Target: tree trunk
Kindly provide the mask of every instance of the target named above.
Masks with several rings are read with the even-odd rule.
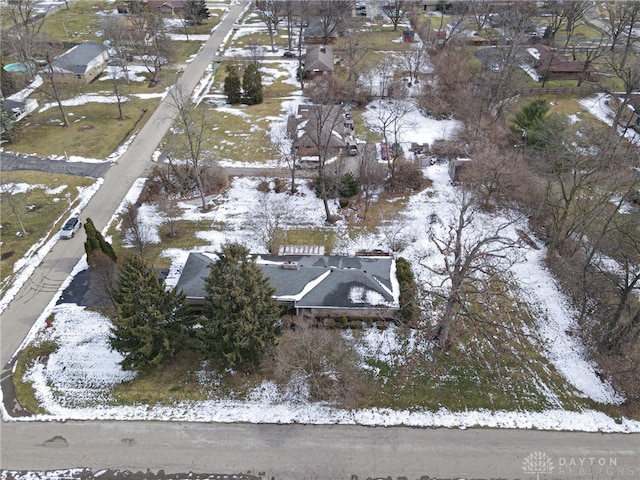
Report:
[[[445,351],[448,347],[448,338],[451,326],[456,318],[457,312],[457,296],[452,293],[447,300],[445,311],[438,325],[434,339],[440,349]]]

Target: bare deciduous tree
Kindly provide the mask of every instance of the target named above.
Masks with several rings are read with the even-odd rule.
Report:
[[[53,100],[57,105],[62,118],[62,126],[67,129],[70,125],[63,102],[62,93],[60,87],[58,74],[54,65],[55,60],[51,54],[47,52],[46,57],[46,64],[43,69],[43,73],[46,80],[39,89],[39,92],[44,94]]]
[[[41,38],[41,30],[45,20],[47,12],[42,10],[42,6],[40,0],[19,0],[3,3],[2,10],[10,21],[11,26],[5,33],[4,41],[8,42],[3,46],[3,50],[12,52],[21,63],[22,61],[31,77],[35,74],[36,68],[35,61],[36,51],[36,47]]]
[[[387,148],[387,156],[386,160],[390,176],[394,176],[398,162],[402,154],[401,143],[403,134],[414,126],[411,120],[410,114],[415,110],[415,106],[411,102],[400,99],[384,99],[379,101],[376,107],[374,115],[376,122],[371,127],[374,132],[380,134],[383,144],[382,148]]]
[[[339,39],[335,49],[338,54],[343,58],[344,65],[347,70],[347,82],[357,82],[365,66],[367,55],[370,51],[371,39],[371,33],[361,28],[350,28],[349,34]]]
[[[335,84],[330,80],[323,79],[312,82],[308,87],[307,93],[312,103],[308,116],[308,121],[305,128],[305,136],[314,146],[317,150],[318,164],[318,177],[320,197],[323,201],[327,222],[333,221],[328,202],[327,175],[326,167],[327,162],[335,150],[336,131],[342,131],[344,120],[342,106],[336,102],[336,95]]]
[[[136,204],[128,203],[124,207],[122,218],[123,228],[125,233],[125,237],[127,241],[137,252],[140,258],[145,258],[150,242],[149,242],[151,231],[150,226],[143,221],[139,215],[139,208]]]
[[[422,43],[413,43],[405,45],[407,46],[400,50],[398,58],[400,65],[408,72],[410,85],[419,81],[420,73],[427,63],[428,57],[426,44]]]
[[[28,233],[22,220],[22,216],[19,211],[19,207],[16,201],[16,197],[14,191],[16,186],[4,183],[0,183],[0,190],[3,195],[3,201],[7,201],[20,227],[23,236],[27,237],[29,233]]]
[[[443,257],[443,264],[437,264],[427,260],[432,255],[426,254],[419,263],[443,280],[441,284],[432,286],[434,294],[443,298],[445,304],[438,320],[434,338],[435,342],[441,349],[449,348],[449,334],[454,323],[462,316],[469,315],[469,306],[474,294],[490,288],[487,282],[499,282],[503,273],[516,261],[516,249],[518,242],[504,234],[514,221],[497,222],[481,215],[472,195],[466,192],[461,192],[456,211],[451,218],[433,222],[429,227],[429,237],[437,253]]]
[[[259,3],[259,14],[260,18],[266,25],[268,34],[270,39],[271,51],[275,52],[275,36],[278,31],[278,27],[283,14],[283,8],[284,6],[280,0],[265,0]]]
[[[313,3],[322,29],[323,44],[328,45],[334,35],[338,34],[339,30],[344,26],[344,19],[348,17],[352,8],[352,0],[319,0]]]
[[[291,211],[288,201],[289,197],[276,194],[264,193],[261,199],[251,213],[251,221],[248,225],[249,230],[252,232],[256,240],[263,244],[269,253],[277,253],[278,248],[284,239],[285,228]]]
[[[175,110],[177,114],[177,126],[181,135],[177,141],[186,151],[188,157],[188,161],[192,170],[201,200],[203,212],[207,210],[206,193],[202,177],[203,165],[203,144],[205,140],[206,124],[206,113],[204,104],[198,110],[195,105],[186,93],[177,85],[170,90],[169,94]]]
[[[609,1],[602,3],[606,13],[604,17],[606,30],[611,39],[610,50],[614,51],[621,39],[624,39],[624,45],[621,57],[625,60],[634,43],[637,41],[637,36],[634,30],[640,20],[640,5],[638,2],[626,1]],[[626,63],[623,60],[622,64]]]
[[[296,183],[296,172],[298,168],[298,163],[299,159],[293,147],[294,139],[293,137],[297,137],[299,125],[294,132],[289,132],[285,123],[281,123],[272,125],[271,140],[271,144],[279,163],[284,163],[290,172],[290,195],[295,194],[297,190]],[[295,122],[294,118],[294,112],[289,112],[288,122]]]
[[[376,148],[374,143],[367,142],[367,143],[359,145],[358,150],[359,163],[358,176],[358,183],[360,184],[359,197],[359,201],[364,204],[364,209],[360,216],[365,221],[375,194],[376,190],[380,188],[384,180],[385,176],[384,168],[381,168],[376,157]]]
[[[397,31],[399,23],[406,13],[409,6],[405,0],[379,0],[379,6],[384,15],[387,16],[393,25],[393,31]]]

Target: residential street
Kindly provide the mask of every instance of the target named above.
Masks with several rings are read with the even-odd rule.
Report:
[[[278,480],[326,480],[379,478],[404,476],[411,480],[426,476],[432,478],[475,478],[536,479],[535,472],[524,468],[523,461],[536,452],[550,462],[539,478],[584,479],[636,479],[640,477],[640,435],[552,432],[482,429],[421,429],[401,427],[322,426],[300,425],[220,424],[170,422],[38,422],[2,424],[1,464],[4,469],[48,469],[89,466],[94,471],[105,468],[135,471],[150,469],[155,472],[162,469],[167,473],[248,473]]]

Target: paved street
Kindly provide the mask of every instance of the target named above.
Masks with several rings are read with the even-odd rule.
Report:
[[[464,430],[391,427],[225,424],[166,422],[38,422],[2,424],[1,468],[16,469],[47,469],[72,467],[109,468],[134,471],[163,469],[167,472],[228,473],[252,473],[279,480],[325,479],[329,480],[391,476],[417,479],[424,475],[437,478],[477,478],[536,479],[536,474],[527,474],[522,463],[536,453],[549,461],[546,472],[552,475],[538,478],[632,480],[640,478],[640,435],[576,433],[480,429]]]

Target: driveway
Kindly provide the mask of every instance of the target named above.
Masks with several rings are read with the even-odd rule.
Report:
[[[104,176],[108,170],[113,164],[112,162],[97,162],[93,163],[87,162],[72,162],[61,160],[52,160],[30,155],[21,155],[12,153],[2,152],[0,155],[2,166],[2,171],[13,171],[20,170],[41,171],[51,173],[67,174],[83,176],[95,178],[100,178]]]

